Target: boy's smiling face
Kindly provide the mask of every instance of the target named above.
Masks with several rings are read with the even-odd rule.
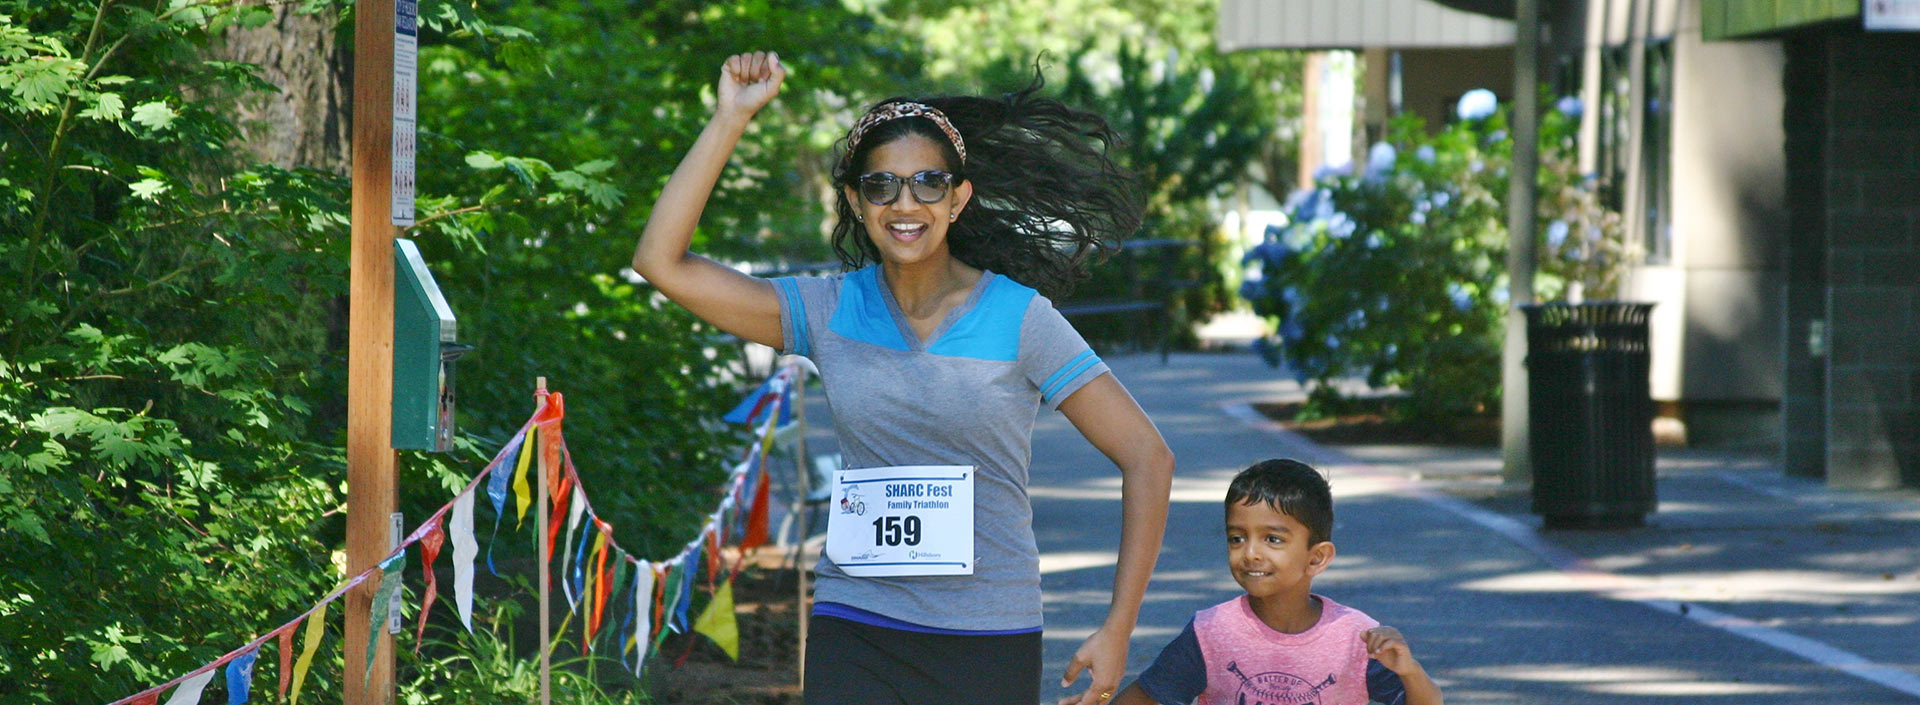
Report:
[[[1300,521],[1265,502],[1235,503],[1226,508],[1226,528],[1229,563],[1234,579],[1255,600],[1305,598],[1310,591],[1311,578],[1325,570],[1335,550],[1331,542],[1312,543],[1309,529]]]

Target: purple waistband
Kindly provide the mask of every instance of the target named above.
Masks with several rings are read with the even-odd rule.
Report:
[[[933,627],[907,622],[843,604],[830,602],[818,602],[813,605],[812,615],[831,617],[882,628],[922,633],[964,636],[1002,636],[1037,633],[1042,631],[1041,627],[999,630],[964,630]]]

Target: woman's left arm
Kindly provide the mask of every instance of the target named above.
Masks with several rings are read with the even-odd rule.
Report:
[[[1117,691],[1125,668],[1129,642],[1162,542],[1168,513],[1170,485],[1175,463],[1172,451],[1144,411],[1112,374],[1104,374],[1075,391],[1058,407],[1085,438],[1117,465],[1123,475],[1121,544],[1115,571],[1112,600],[1104,624],[1083,642],[1063,676],[1062,687],[1068,687],[1084,669],[1091,669],[1092,688],[1081,694],[1060,700],[1061,704],[1102,705]]]

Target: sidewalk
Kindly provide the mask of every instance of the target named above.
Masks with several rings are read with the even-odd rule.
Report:
[[[1227,478],[1252,461],[1281,455],[1304,459],[1331,475],[1336,493],[1338,558],[1315,588],[1404,630],[1453,703],[1798,702],[1920,703],[1920,492],[1842,492],[1783,475],[1771,457],[1661,448],[1657,463],[1659,509],[1644,528],[1605,532],[1546,532],[1529,512],[1527,492],[1502,485],[1496,450],[1386,446],[1321,447],[1258,416],[1247,403],[1302,398],[1304,391],[1247,353],[1177,354],[1163,367],[1155,356],[1113,356],[1107,360],[1166,436],[1180,460],[1166,542],[1130,653],[1129,677],[1144,667],[1194,610],[1234,596],[1238,590],[1224,569],[1219,507]],[[1118,473],[1056,414],[1043,414],[1036,435],[1032,488],[1047,600],[1047,698],[1065,694],[1055,679],[1074,649],[1104,614],[1118,532]]]

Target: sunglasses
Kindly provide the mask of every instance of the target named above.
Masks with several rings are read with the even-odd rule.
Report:
[[[857,178],[859,192],[864,199],[875,206],[887,206],[893,204],[900,196],[903,182],[909,185],[915,200],[924,204],[940,202],[946,198],[953,184],[958,178],[955,174],[940,170],[925,170],[906,178],[887,172],[875,172],[862,175]]]

